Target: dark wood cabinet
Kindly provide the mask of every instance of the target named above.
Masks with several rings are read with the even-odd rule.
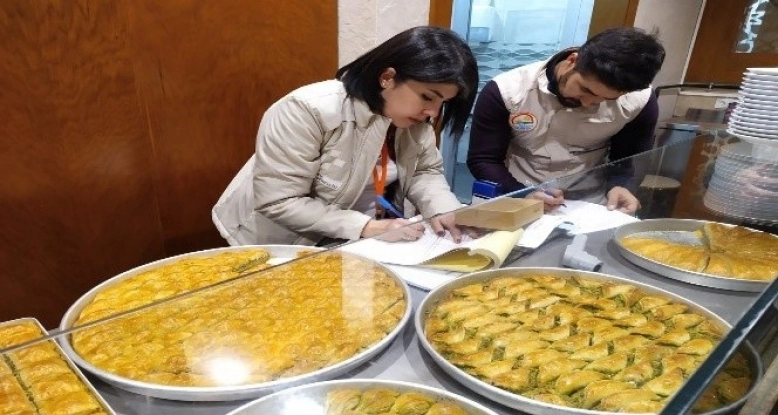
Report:
[[[298,85],[332,77],[337,67],[337,2],[246,0],[228,1],[140,0],[100,1],[8,0],[0,3],[0,173],[3,178],[0,187],[0,251],[1,321],[28,315],[39,319],[48,327],[55,327],[67,307],[93,286],[125,270],[167,256],[225,245],[211,222],[210,209],[232,177],[253,151],[255,133],[262,113],[274,101]]]

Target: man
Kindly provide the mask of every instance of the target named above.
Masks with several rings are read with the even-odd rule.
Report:
[[[655,36],[636,28],[615,28],[598,33],[579,48],[571,48],[559,52],[548,60],[523,66],[498,75],[483,88],[474,107],[467,164],[475,179],[497,182],[505,193],[544,183],[554,183],[551,187],[526,196],[543,200],[548,211],[563,203],[565,198],[587,200],[607,204],[608,208],[633,214],[640,206],[638,200],[627,188],[631,173],[629,162],[611,164],[608,169],[595,169],[597,165],[631,156],[651,148],[658,115],[657,101],[650,84],[661,67],[665,56],[664,49]]]

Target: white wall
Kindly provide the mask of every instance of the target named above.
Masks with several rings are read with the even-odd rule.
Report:
[[[421,0],[339,0],[338,8],[339,18],[339,67],[347,64],[365,52],[394,35],[408,28],[429,24],[429,2]]]
[[[655,79],[653,86],[658,86],[682,83],[693,42],[705,0],[640,0],[636,14],[635,26],[648,30],[659,29],[659,38],[665,48],[667,53],[665,61],[661,70]],[[669,91],[659,97],[660,112],[659,119],[662,120],[671,117],[675,106],[677,94]]]

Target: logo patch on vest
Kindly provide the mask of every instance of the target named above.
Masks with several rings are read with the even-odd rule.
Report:
[[[538,123],[537,117],[533,114],[529,112],[517,112],[510,115],[509,122],[513,129],[519,131],[525,132],[534,130],[537,127]]]

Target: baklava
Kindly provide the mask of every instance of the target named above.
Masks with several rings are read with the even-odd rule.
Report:
[[[200,387],[229,386],[256,384],[310,373],[336,364],[357,355],[383,339],[396,328],[409,307],[402,285],[379,264],[356,256],[332,252],[323,252],[187,296],[150,307],[73,333],[71,340],[76,352],[95,367],[123,378],[161,385]],[[99,317],[149,302],[151,293],[163,293],[168,296],[246,271],[262,267],[268,255],[263,251],[257,256],[247,252],[221,254],[208,258],[183,259],[126,279],[98,294],[93,302],[85,307],[75,325],[80,325]]]
[[[623,247],[634,253],[661,264],[689,271],[737,279],[768,281],[778,277],[778,236],[740,226],[733,226],[709,222],[702,227],[701,231],[693,234],[698,236],[699,245],[692,245],[670,241],[661,237],[633,235],[622,238],[620,242]]]
[[[375,414],[398,415],[468,415],[468,412],[455,403],[449,400],[439,399],[420,392],[400,392],[390,388],[369,388],[364,390],[347,388],[330,391],[327,395],[325,410],[325,415],[370,415]]]
[[[45,340],[5,354],[0,361],[0,414],[19,415],[101,415],[108,413],[95,396],[92,389],[88,388],[64,358],[53,341]],[[39,338],[45,334],[34,321],[19,321],[0,326],[0,349],[6,348]]]
[[[716,345],[722,334],[722,326],[689,306],[661,295],[646,292],[629,283],[601,280],[579,275],[567,277],[540,273],[520,276],[505,275],[455,289],[431,307],[425,319],[425,336],[429,343],[440,355],[463,371],[486,383],[535,400],[562,406],[612,412],[658,412]],[[697,405],[698,410],[723,406],[744,396],[751,383],[750,369],[744,358],[739,354],[722,372],[719,379]]]

